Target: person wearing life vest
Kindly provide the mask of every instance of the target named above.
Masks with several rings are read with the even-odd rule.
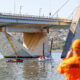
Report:
[[[69,51],[66,57],[66,58],[63,59],[61,63],[58,67],[57,70],[60,74],[64,74],[65,72],[66,80],[80,80],[80,39],[77,39],[73,41],[71,50]]]

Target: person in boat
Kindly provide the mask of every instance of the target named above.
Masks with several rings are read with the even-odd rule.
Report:
[[[45,56],[40,56],[40,59],[45,59]]]
[[[73,41],[72,46],[72,47],[68,53],[66,57],[66,58],[63,59],[61,63],[58,67],[57,69],[60,74],[64,74],[65,72],[66,80],[80,80],[80,39],[77,39]]]

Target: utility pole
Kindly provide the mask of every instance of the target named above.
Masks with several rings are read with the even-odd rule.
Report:
[[[41,16],[41,12],[42,8],[39,8],[39,18]]]
[[[20,14],[21,16],[21,11],[23,6],[20,6]]]
[[[58,16],[59,11],[57,11],[57,18],[59,18],[59,14]]]
[[[14,13],[15,15],[16,4],[15,0],[14,1]]]

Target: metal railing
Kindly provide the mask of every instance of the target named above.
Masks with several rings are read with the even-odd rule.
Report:
[[[45,19],[51,19],[49,20],[53,19],[51,20],[55,19],[53,20],[58,20],[66,22],[71,22],[73,20],[67,19],[59,18],[46,16],[41,16],[31,15],[19,14],[7,13],[0,13],[0,16],[8,16],[17,17],[21,17],[25,18],[23,17],[28,18],[32,18]]]

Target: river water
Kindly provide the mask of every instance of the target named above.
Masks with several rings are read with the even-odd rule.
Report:
[[[54,60],[51,62],[39,62],[38,59],[24,59],[24,62],[22,63],[9,63],[5,62],[9,59],[1,59],[0,62],[0,80],[65,80],[65,75],[60,75],[57,71],[57,67],[60,63],[61,62],[60,55],[61,57],[61,52],[54,52],[53,51],[52,56]]]

